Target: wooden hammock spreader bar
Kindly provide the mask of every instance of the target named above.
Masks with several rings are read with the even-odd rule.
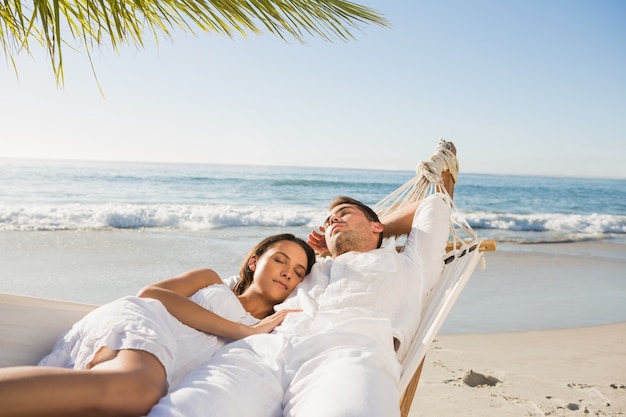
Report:
[[[496,241],[494,240],[481,240],[480,243],[479,250],[482,252],[496,251]],[[453,243],[449,242],[446,248],[446,252],[450,252],[451,251],[453,247]],[[457,249],[461,247],[461,242],[457,242],[456,247]]]
[[[497,246],[495,240],[484,240],[479,242],[479,252],[488,252],[495,251]],[[453,247],[453,242],[449,242],[446,247],[446,253],[452,252]],[[456,248],[458,249],[462,246],[461,242],[456,242]],[[401,252],[402,246],[398,246],[396,249]],[[475,246],[471,247],[470,246],[470,250],[475,250]]]

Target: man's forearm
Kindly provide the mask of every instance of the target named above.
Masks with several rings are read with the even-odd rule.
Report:
[[[384,225],[383,236],[388,237],[397,235],[408,234],[411,230],[415,212],[421,201],[418,201],[398,209],[388,214],[381,218],[381,223]]]

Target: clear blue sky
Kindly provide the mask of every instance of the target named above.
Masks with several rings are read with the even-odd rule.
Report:
[[[228,38],[210,34],[176,34],[172,41],[148,42],[145,49],[124,48],[119,55],[107,47],[94,54],[94,62],[105,96],[100,95],[86,55],[65,51],[65,87],[57,88],[44,52],[18,58],[19,82],[7,62],[0,73],[0,157],[20,157],[358,167],[380,169],[410,169],[432,153],[440,136],[457,143],[462,168],[465,172],[626,178],[626,2],[605,0],[377,1],[360,2],[384,13],[392,28],[364,27],[353,42],[310,40],[306,44],[286,43],[269,35]]]

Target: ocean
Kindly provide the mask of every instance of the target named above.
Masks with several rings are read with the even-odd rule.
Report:
[[[410,171],[393,171],[288,167],[53,161],[0,160],[0,231],[48,231],[71,230],[151,229],[169,232],[203,232],[249,228],[298,230],[314,228],[324,216],[328,202],[337,195],[348,195],[372,205],[414,176]],[[585,240],[622,239],[626,238],[626,180],[466,174],[462,173],[455,189],[455,202],[479,236],[510,243],[567,242]]]
[[[329,201],[339,195],[348,195],[373,205],[415,175],[409,171],[185,164],[27,160],[0,159],[0,291],[98,304],[135,292],[148,283],[198,267],[211,267],[223,276],[236,274],[247,251],[264,236],[287,231],[303,238],[324,219]],[[498,250],[486,256],[487,269],[477,270],[441,330],[446,333],[511,331],[582,326],[626,321],[626,194],[626,180],[471,174],[461,173],[455,189],[455,203],[480,238],[497,240]]]

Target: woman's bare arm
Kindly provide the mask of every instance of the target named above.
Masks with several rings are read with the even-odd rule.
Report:
[[[170,314],[183,323],[200,331],[222,337],[235,340],[257,333],[268,332],[281,323],[288,311],[270,316],[254,326],[249,326],[228,320],[206,309],[187,298],[200,289],[210,285],[223,283],[217,273],[209,269],[198,269],[148,285],[139,292],[138,297],[151,298],[161,301]]]

